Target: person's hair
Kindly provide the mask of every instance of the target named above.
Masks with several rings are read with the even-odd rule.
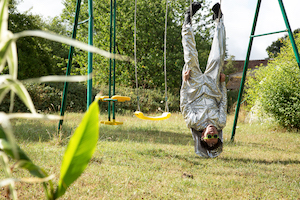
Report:
[[[218,148],[223,146],[223,144],[221,140],[219,139],[221,138],[218,138],[218,142],[214,145],[213,146],[209,146],[204,140],[203,137],[201,137],[200,142],[202,147],[208,150],[214,150]]]

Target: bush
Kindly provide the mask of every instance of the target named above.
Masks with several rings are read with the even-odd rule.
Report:
[[[268,66],[264,68],[262,67],[257,70],[255,74],[255,78],[249,78],[248,84],[247,95],[247,102],[252,106],[258,101],[262,106],[263,110],[275,118],[281,126],[288,128],[293,128],[300,129],[300,73],[298,65],[296,61],[294,53],[291,45],[288,40],[285,44],[280,53],[274,60],[269,62]],[[300,40],[298,36],[297,41],[298,47],[300,44]]]

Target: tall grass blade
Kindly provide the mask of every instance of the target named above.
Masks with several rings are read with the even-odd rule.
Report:
[[[36,165],[34,164],[29,160],[21,160],[16,163],[15,168],[22,168],[28,170],[31,174],[35,176],[35,177],[44,178],[48,176],[46,172]]]
[[[6,141],[0,141],[0,149],[6,153],[6,154],[11,155],[13,159],[19,160],[20,156],[21,156],[19,150],[18,151],[18,146],[15,140],[14,134],[13,133],[13,129],[10,122],[5,113],[1,112],[0,113],[0,139],[4,139]],[[7,148],[8,152],[6,150]]]
[[[8,84],[12,91],[15,92],[24,103],[27,107],[32,113],[36,113],[36,111],[34,105],[30,96],[28,92],[25,87],[20,81],[11,79],[7,79]]]
[[[1,80],[0,81],[0,104],[1,104],[6,95],[10,90],[9,86],[2,83],[1,84]],[[3,74],[2,77],[3,79]],[[1,79],[1,77],[0,78]]]
[[[86,167],[94,152],[95,151],[99,133],[99,111],[98,102],[94,101],[90,106],[88,110],[84,115],[83,119],[71,138],[65,153],[63,159],[61,167],[59,184],[55,193],[55,198],[58,198],[64,194],[66,190],[82,173]]]
[[[8,26],[7,22],[8,18],[8,8],[7,6],[8,0],[1,0],[0,3],[0,10],[1,8],[0,15],[0,38],[2,38],[2,37],[5,33],[5,31],[7,31]]]
[[[125,56],[117,54],[113,54],[109,52],[95,47],[87,44],[67,37],[54,34],[43,31],[37,30],[26,30],[28,31],[23,31],[19,33],[15,33],[14,36],[14,40],[16,40],[21,37],[33,36],[40,37],[50,40],[66,44],[72,46],[91,52],[96,53],[108,58],[114,58],[120,60],[129,61],[133,61],[133,59],[127,56]]]
[[[3,167],[2,170],[5,172],[6,176],[6,177],[10,177],[11,176],[11,172],[10,168],[8,164],[9,164],[9,159],[7,155],[3,152],[0,152],[0,163],[1,163]]]
[[[9,68],[9,71],[10,75],[14,78],[12,79],[17,79],[18,69],[18,64],[17,49],[16,42],[14,41],[12,42],[11,43],[9,50],[8,48],[7,60]]]
[[[7,60],[7,56],[6,55],[8,54],[8,50],[11,45],[12,40],[11,38],[7,40],[6,39],[7,36],[3,37],[5,38],[1,38],[0,45],[0,72],[2,72],[2,70],[3,70]]]
[[[19,146],[17,146],[17,152],[19,156],[19,158],[17,158],[15,157],[13,152],[12,145],[5,139],[0,139],[0,150],[4,152],[12,158],[20,162],[19,163],[17,166],[17,167],[21,168],[26,169],[33,175],[40,178],[44,178],[48,175],[42,169],[32,163],[32,162],[29,158]],[[2,133],[4,132],[0,130],[1,137],[5,136],[6,135]]]
[[[92,78],[92,73],[88,74],[90,75],[84,75],[86,76],[80,75],[72,75],[68,76],[64,75],[58,75],[44,76],[36,78],[32,78],[23,80],[22,82],[33,83],[51,82],[81,82],[86,81]]]

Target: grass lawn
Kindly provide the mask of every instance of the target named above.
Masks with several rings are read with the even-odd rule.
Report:
[[[223,153],[216,159],[205,159],[198,156],[194,153],[193,139],[190,132],[187,128],[180,113],[174,113],[168,120],[160,121],[146,121],[138,119],[133,116],[117,116],[117,121],[123,121],[124,125],[116,126],[100,125],[99,138],[97,149],[85,172],[67,191],[61,199],[300,199],[300,134],[283,130],[262,124],[246,124],[239,121],[234,143],[230,143],[233,116],[229,116],[227,125],[224,131],[224,137],[225,143]],[[57,183],[59,176],[59,171],[62,157],[70,136],[79,124],[83,114],[67,113],[61,136],[56,133],[58,123],[49,121],[15,120],[14,125],[16,137],[21,147],[37,165],[43,168],[50,174],[54,174],[56,178],[52,182]],[[19,199],[45,199],[44,191],[40,184],[16,183]],[[29,173],[21,169],[15,172],[15,177],[28,177]],[[0,196],[3,200],[5,191],[2,187]],[[99,117],[103,120],[108,116],[103,114]],[[5,178],[2,170],[1,178]]]

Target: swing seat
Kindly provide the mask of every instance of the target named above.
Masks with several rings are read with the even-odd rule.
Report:
[[[114,95],[116,96],[112,96],[111,99],[116,100],[119,102],[121,102],[130,101],[131,99],[131,98],[126,96]]]
[[[110,125],[123,125],[123,122],[119,122],[114,120],[110,121],[100,121],[101,124]]]
[[[94,98],[96,99],[98,99],[103,102],[105,101],[103,100],[109,98],[109,96],[98,96],[98,95]]]
[[[112,101],[123,102],[132,100],[131,99],[131,98],[126,96],[114,95],[116,96],[112,96],[110,99],[109,96],[97,96],[94,98],[98,99],[103,102]]]
[[[150,120],[154,121],[157,120],[155,121],[159,120],[163,120],[168,119],[171,115],[171,113],[169,112],[165,112],[160,116],[152,117],[144,116],[144,114],[142,112],[138,111],[137,111],[134,113],[138,118],[146,120]]]

